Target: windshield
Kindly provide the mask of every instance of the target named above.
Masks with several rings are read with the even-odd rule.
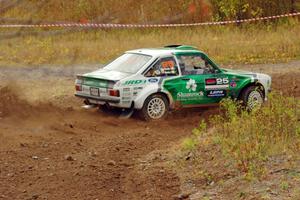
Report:
[[[103,68],[109,70],[113,70],[126,73],[130,73],[134,74],[149,61],[152,57],[147,55],[137,54],[128,53],[124,54],[113,61]]]

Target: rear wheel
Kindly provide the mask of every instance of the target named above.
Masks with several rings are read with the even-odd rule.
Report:
[[[264,101],[264,97],[263,92],[260,88],[261,87],[255,86],[249,86],[251,87],[247,87],[242,93],[240,97],[240,99],[243,103],[246,109],[250,110],[250,111],[256,108],[260,108]]]
[[[152,120],[156,120],[164,118],[167,114],[169,109],[169,105],[168,101],[165,96],[164,96],[160,94],[155,94],[150,96],[146,99],[142,108],[139,112],[140,112],[140,116],[145,120],[148,121]]]

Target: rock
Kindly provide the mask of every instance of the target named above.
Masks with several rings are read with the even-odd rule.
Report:
[[[185,158],[186,161],[191,160],[189,159],[193,158],[193,156],[194,156],[192,152],[189,152],[187,156]]]
[[[32,194],[32,199],[38,199],[39,197],[39,195],[35,194],[33,196]]]
[[[275,191],[271,191],[269,192],[271,195],[278,196],[279,194],[279,193]]]
[[[65,158],[65,160],[70,161],[74,161],[75,159],[70,155],[66,155]]]
[[[49,145],[46,143],[42,144],[43,149],[44,148],[47,148]]]
[[[107,165],[114,166],[116,165],[116,162],[114,160],[110,160],[107,164]]]
[[[36,160],[39,159],[38,156],[32,156],[32,159]]]
[[[183,194],[175,195],[174,194],[173,199],[176,200],[181,200],[188,199],[190,195],[190,193],[181,193]]]
[[[93,152],[88,152],[88,154],[92,157],[96,157],[97,156],[97,152],[91,151]]]
[[[25,143],[20,143],[20,146],[23,147],[29,146]]]
[[[74,173],[73,176],[78,176],[80,174],[78,170],[77,172]]]

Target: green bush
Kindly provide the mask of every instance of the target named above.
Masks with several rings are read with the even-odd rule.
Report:
[[[207,126],[204,120],[202,120],[199,124],[199,126],[192,131],[193,133],[194,134],[190,137],[184,139],[182,143],[182,146],[183,150],[190,151],[196,150],[196,148],[199,143],[199,137],[203,135],[207,130]]]
[[[250,112],[245,111],[240,109],[240,105],[232,100],[226,99],[221,102],[221,108],[225,110],[224,115],[215,117],[212,121],[215,124],[214,135],[218,137],[225,156],[232,158],[236,161],[238,169],[242,171],[255,175],[260,175],[263,171],[263,163],[268,160],[269,156],[273,155],[289,153],[297,153],[300,149],[300,135],[299,110],[300,101],[298,99],[282,96],[278,93],[274,93],[269,96],[269,102],[260,109]]]
[[[231,99],[224,99],[221,103],[222,114],[215,116],[210,119],[210,123],[213,127],[210,129],[210,133],[206,135],[214,145],[220,145],[223,156],[232,161],[238,170],[245,173],[247,178],[251,179],[262,176],[266,172],[265,165],[271,156],[281,155],[290,156],[297,156],[300,149],[300,117],[299,113],[300,107],[300,100],[295,98],[285,97],[278,93],[273,93],[269,95],[269,100],[262,108],[249,112],[241,108],[241,104]],[[206,130],[206,126],[205,122],[201,122],[198,128],[193,130],[193,135],[183,143],[186,150],[195,150],[202,145],[200,137]]]

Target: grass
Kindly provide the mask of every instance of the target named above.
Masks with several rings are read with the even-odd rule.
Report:
[[[276,26],[262,25],[249,25],[244,27],[226,26],[187,28],[157,29],[138,29],[124,30],[120,29],[110,30],[94,30],[70,31],[63,35],[37,36],[46,30],[37,30],[37,35],[27,34],[26,30],[22,30],[24,36],[8,39],[0,38],[0,65],[15,66],[53,64],[60,65],[105,63],[125,51],[131,49],[149,47],[159,47],[169,44],[187,44],[195,46],[209,54],[217,63],[224,64],[282,62],[300,58],[300,42],[299,37],[300,27],[298,22],[293,21],[288,24],[283,24]],[[0,34],[3,33],[9,33],[13,30],[1,30]]]
[[[251,176],[260,176],[264,171],[264,163],[267,162],[270,156],[281,154],[295,155],[295,154],[300,148],[300,132],[299,113],[297,113],[299,109],[299,100],[285,97],[275,93],[270,95],[268,105],[259,110],[254,111],[250,113],[246,111],[242,111],[239,114],[239,109],[237,105],[231,101],[225,101],[221,104],[226,111],[225,116],[215,118],[216,130],[217,137],[219,137],[225,155],[235,159],[237,168]]]
[[[222,101],[221,107],[225,112],[214,117],[211,122],[214,126],[211,130],[210,138],[203,142],[200,136],[195,137],[195,131],[199,133],[203,133],[204,122],[201,122],[201,125],[193,131],[193,135],[189,139],[189,144],[196,144],[192,146],[183,142],[183,147],[187,146],[190,148],[182,148],[186,151],[198,151],[198,147],[202,146],[210,140],[212,144],[219,146],[225,159],[234,163],[235,169],[245,174],[247,179],[259,178],[263,176],[267,170],[267,164],[270,159],[279,155],[295,159],[300,149],[300,117],[299,113],[300,107],[300,103],[299,99],[288,97],[284,97],[277,93],[273,93],[269,97],[268,103],[260,109],[251,112],[243,111],[237,102],[229,99]],[[286,184],[281,184],[283,189],[287,187]]]

